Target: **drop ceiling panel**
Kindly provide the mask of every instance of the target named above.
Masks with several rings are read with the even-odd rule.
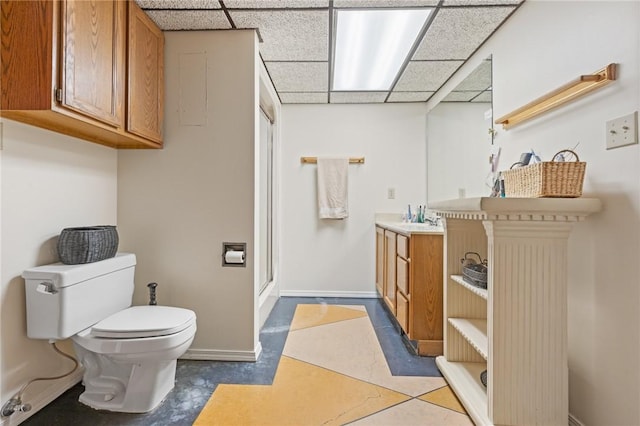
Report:
[[[504,19],[513,11],[515,7],[470,7],[466,8],[444,8],[440,10],[419,46],[413,58],[415,60],[458,59],[466,60],[493,32]]]
[[[249,9],[272,8],[328,8],[329,4],[329,0],[224,0],[225,6],[229,9]]]
[[[482,93],[471,101],[471,102],[480,103],[480,102],[485,103],[491,103],[492,101],[492,95],[490,91],[488,91]]]
[[[441,102],[468,102],[481,93],[480,91],[453,91],[443,98]]]
[[[339,103],[383,103],[388,95],[388,92],[332,92],[330,96],[330,103],[334,104]]]
[[[411,61],[407,66],[403,74],[395,86],[394,91],[436,91],[464,61]]]
[[[230,29],[231,27],[222,10],[175,10],[171,11],[165,10],[146,10],[147,15],[163,30],[198,30],[221,29]]]
[[[264,60],[269,61],[320,60],[325,62],[328,58],[328,40],[329,36],[328,13],[324,11],[273,11],[229,11],[233,21],[238,28],[258,28],[263,41],[260,45],[260,51]]]
[[[480,6],[501,5],[516,5],[520,4],[523,0],[444,0],[444,6],[465,6],[476,5]]]
[[[220,9],[221,7],[218,0],[136,0],[136,2],[142,9]]]
[[[328,90],[328,66],[327,62],[265,62],[266,67],[277,92],[320,92]]]
[[[438,4],[438,0],[334,0],[334,8],[344,8],[355,7],[359,8],[370,7],[408,7],[431,6],[435,6]]]
[[[389,97],[388,102],[424,102],[428,100],[432,96],[434,92],[392,92]]]
[[[483,91],[491,86],[491,61],[483,61],[480,65],[463,80],[453,91],[463,91],[472,90]]]
[[[328,93],[324,92],[313,93],[305,92],[280,92],[279,94],[281,102],[284,104],[301,104],[312,103],[310,104],[327,103],[328,101]]]

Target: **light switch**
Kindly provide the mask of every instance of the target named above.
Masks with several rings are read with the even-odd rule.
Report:
[[[395,199],[395,188],[390,187],[390,188],[387,189],[387,198],[390,199]]]
[[[638,143],[638,134],[637,130],[638,118],[637,119],[638,111],[606,122],[606,148],[607,150]]]

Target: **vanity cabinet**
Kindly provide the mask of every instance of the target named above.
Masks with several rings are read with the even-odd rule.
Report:
[[[443,335],[442,292],[443,248],[443,237],[441,233],[403,233],[377,226],[376,231],[376,271],[378,292],[389,310],[393,314],[404,334],[419,355],[442,355]],[[383,278],[381,283],[379,277]]]
[[[137,19],[132,21],[126,17],[136,18],[139,8],[135,3],[127,1],[99,1],[95,2],[66,0],[45,1],[14,1],[2,0],[0,4],[2,25],[1,44],[2,69],[1,74],[0,114],[4,117],[112,147],[125,148],[158,148],[163,145],[159,130],[162,126],[162,50],[145,47],[141,48],[140,43],[150,46],[149,38],[142,38]],[[139,121],[148,121],[155,132],[139,131]],[[163,35],[158,29],[154,36],[161,41]],[[131,49],[127,68],[127,48]],[[153,50],[153,56],[140,52]],[[143,82],[139,77],[145,75]]]
[[[582,198],[572,199],[473,198],[432,203],[428,207],[443,218],[445,233],[445,275],[444,314],[446,321],[444,332],[444,355],[437,358],[436,363],[476,425],[566,425],[568,416],[567,295],[567,241],[573,224],[601,208],[599,200]],[[461,260],[469,250],[488,259],[488,289],[483,289],[467,284],[461,276]],[[482,386],[480,374],[487,369],[487,387]]]

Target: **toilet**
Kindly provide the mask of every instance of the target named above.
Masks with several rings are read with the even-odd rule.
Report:
[[[23,272],[26,288],[27,336],[34,339],[60,340],[71,338],[78,359],[84,368],[83,382],[85,390],[78,400],[92,408],[119,412],[138,413],[150,411],[159,405],[174,386],[177,358],[183,355],[191,345],[196,331],[196,315],[192,310],[165,306],[132,306],[136,258],[134,254],[118,253],[115,257],[97,262],[79,265],[53,264],[28,269]]]

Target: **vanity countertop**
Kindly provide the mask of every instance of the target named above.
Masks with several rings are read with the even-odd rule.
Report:
[[[392,221],[376,220],[376,225],[385,229],[395,232],[407,235],[416,234],[435,234],[442,235],[444,231],[442,226],[434,226],[427,223],[410,223],[395,221],[397,222]]]

